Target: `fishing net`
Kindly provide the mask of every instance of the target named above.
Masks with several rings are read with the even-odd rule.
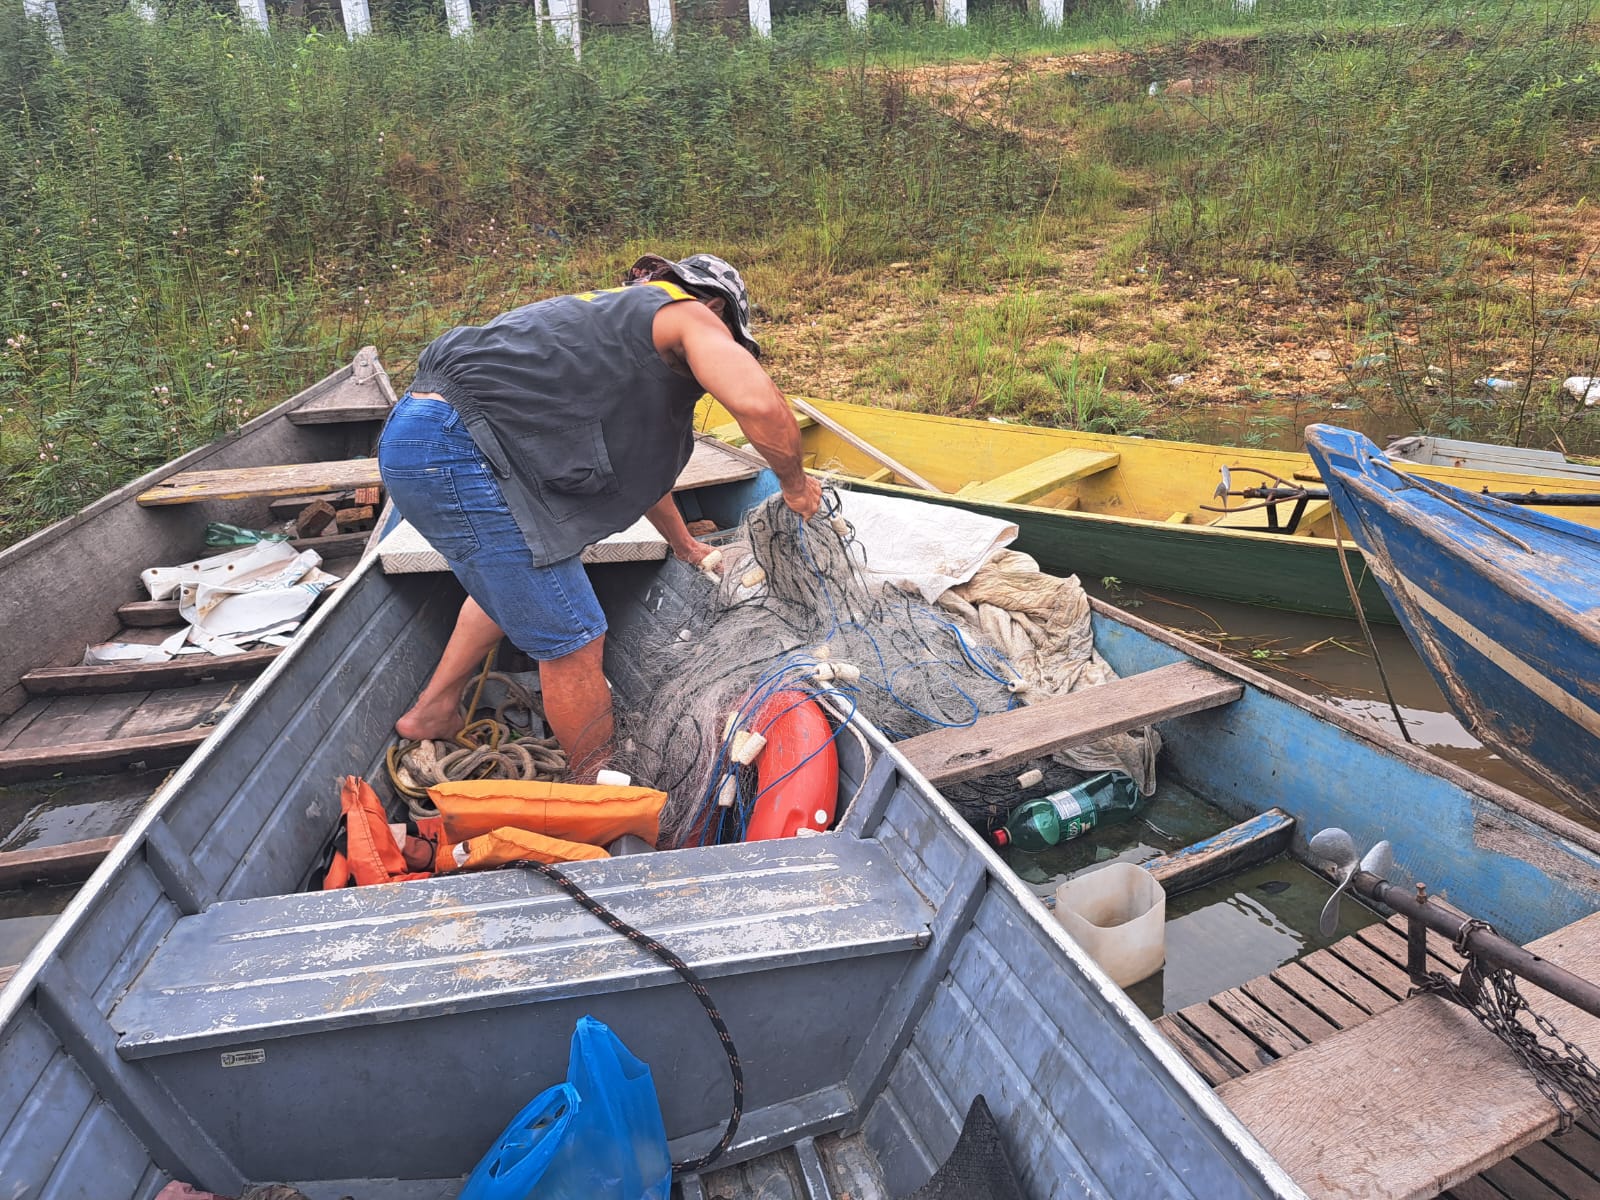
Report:
[[[823,512],[804,523],[776,496],[755,507],[723,546],[723,573],[718,581],[696,573],[683,615],[633,647],[636,685],[618,699],[612,766],[668,793],[659,844],[662,848],[740,840],[763,789],[756,770],[735,760],[741,737],[771,698],[806,688],[844,717],[859,712],[895,741],[940,728],[969,726],[979,718],[1086,681],[1083,670],[1061,672],[1032,650],[1036,642],[1063,641],[1050,616],[1020,604],[1009,627],[995,619],[1007,571],[1003,562],[973,581],[979,590],[939,608],[872,575],[868,552],[840,511],[837,493],[828,488]],[[1065,786],[1085,771],[1112,766],[1131,772],[1147,793],[1153,786],[1154,742],[1136,738],[1123,747],[1043,761],[1044,783]],[[1013,774],[946,789],[945,795],[967,818],[988,826],[1000,822],[1021,797]],[[987,607],[991,632],[1010,639],[1026,670],[982,631]],[[1088,618],[1086,600],[1070,638],[1081,653]],[[1060,599],[1047,590],[1034,595],[1036,603],[1057,604]]]

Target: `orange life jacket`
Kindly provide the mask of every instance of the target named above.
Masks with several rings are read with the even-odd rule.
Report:
[[[515,781],[488,779],[440,783],[427,790],[443,819],[445,836],[451,843],[462,843],[498,829],[522,829],[566,842],[604,846],[629,833],[654,845],[659,835],[659,817],[666,800],[665,792],[642,787],[606,785],[582,785],[543,781]]]
[[[323,883],[324,890],[427,878],[434,874],[434,863],[443,838],[443,821],[438,817],[409,822],[404,848],[397,844],[383,803],[363,778],[348,775],[341,784],[341,822],[344,827],[336,839],[332,861]]]

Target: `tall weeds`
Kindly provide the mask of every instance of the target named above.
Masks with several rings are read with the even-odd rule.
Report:
[[[350,43],[316,33],[265,39],[205,10],[172,11],[156,26],[119,13],[75,23],[70,56],[54,56],[39,30],[11,5],[0,6],[0,367],[0,542],[72,510],[114,483],[220,432],[332,367],[364,341],[391,342],[403,294],[426,306],[419,271],[518,259],[530,293],[569,282],[563,260],[571,247],[768,239],[824,271],[868,265],[943,245],[1037,203],[1052,175],[1017,138],[967,125],[922,101],[897,74],[821,67],[807,46],[682,34],[670,56],[639,36],[591,37],[580,63],[532,22],[508,17],[461,41],[422,25]]]

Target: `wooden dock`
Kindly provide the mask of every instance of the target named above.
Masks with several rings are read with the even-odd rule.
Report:
[[[1160,1018],[1155,1025],[1209,1083],[1228,1096],[1228,1083],[1399,1006],[1413,986],[1405,969],[1406,949],[1403,918],[1395,917],[1388,923],[1376,923],[1337,943],[1212,998]],[[1438,1194],[1446,1200],[1589,1200],[1600,1195],[1600,1123],[1584,1117],[1566,1134],[1535,1142]],[[1454,978],[1462,961],[1442,938],[1428,934],[1429,967]],[[1386,1104],[1399,1120],[1405,1120],[1406,1087],[1385,1082],[1372,1087],[1389,1095]],[[1460,1095],[1453,1100],[1466,1108],[1482,1104],[1482,1096]]]

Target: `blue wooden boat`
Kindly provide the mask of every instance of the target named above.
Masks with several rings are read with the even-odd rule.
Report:
[[[435,664],[462,595],[449,577],[383,574],[370,556],[159,793],[0,994],[0,1195],[29,1200],[148,1200],[174,1177],[232,1194],[247,1182],[290,1180],[315,1199],[422,1200],[449,1197],[513,1112],[565,1073],[567,1041],[578,1015],[599,1016],[654,1070],[675,1159],[715,1143],[728,1116],[729,1066],[694,1000],[675,975],[531,874],[493,871],[327,893],[301,891],[335,823],[342,774],[377,775],[391,727]],[[1204,1017],[1170,1014],[1160,1030],[1058,925],[1028,885],[944,802],[908,756],[857,719],[840,739],[839,825],[813,838],[632,854],[567,867],[574,881],[680,953],[705,981],[737,1041],[746,1083],[743,1120],[728,1154],[710,1170],[677,1179],[674,1195],[879,1200],[920,1188],[951,1150],[973,1098],[984,1095],[1027,1197],[1300,1197],[1319,1169],[1289,1143],[1328,1126],[1281,1127],[1258,1113],[1283,1110],[1252,1084],[1306,1057],[1269,1052],[1268,1017],[1227,1045],[1199,1046]],[[1186,676],[1188,692],[1126,718],[1138,726],[1162,714],[1164,789],[1214,805],[1218,828],[1280,810],[1293,819],[1292,854],[1309,863],[1307,836],[1339,823],[1361,843],[1393,839],[1399,884],[1418,880],[1519,940],[1547,935],[1600,910],[1600,837],[1272,682],[1103,605],[1093,616],[1100,649],[1135,691],[1162,671]],[[614,625],[669,607],[688,570],[673,562],[594,567]],[[769,474],[684,495],[687,514],[728,525],[776,485]],[[1477,1150],[1426,1175],[1436,1192],[1492,1161]],[[1388,1155],[1414,1156],[1410,1121],[1384,1125]],[[1376,947],[1393,931],[1377,921],[1360,932]],[[1346,1008],[1379,984],[1348,982]],[[1093,695],[1076,707],[1103,715],[1109,705]],[[1328,886],[1297,866],[1321,902]]]
[[[1600,815],[1600,534],[1582,525],[1394,470],[1385,454],[1361,434],[1316,424],[1306,430],[1308,446],[1354,539],[1360,546],[1413,643],[1461,720],[1475,736],[1533,775],[1581,810]]]

